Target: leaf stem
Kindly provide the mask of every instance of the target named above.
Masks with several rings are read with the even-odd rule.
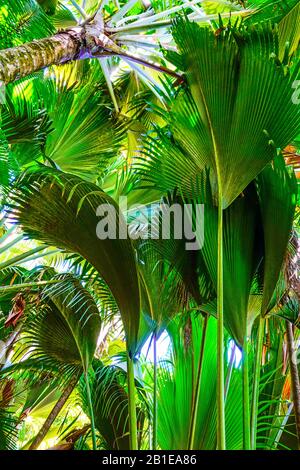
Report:
[[[289,354],[290,369],[291,383],[293,396],[294,410],[296,424],[296,428],[298,441],[298,448],[300,451],[300,383],[298,371],[297,362],[295,357],[294,342],[294,336],[291,322],[286,319],[287,342]]]
[[[259,393],[260,373],[261,369],[262,349],[263,345],[264,331],[265,319],[262,317],[260,317],[259,322],[257,334],[255,359],[253,381],[252,395],[251,418],[251,449],[254,450],[256,449],[256,444],[258,409]]]
[[[137,418],[136,414],[135,391],[134,368],[133,360],[127,352],[127,363],[128,385],[129,411],[129,420],[130,442],[130,450],[138,450],[137,437]]]
[[[218,239],[217,274],[217,314],[218,318],[217,335],[217,450],[226,450],[225,427],[225,412],[224,389],[224,327],[223,304],[223,213],[221,192],[219,190],[218,219]]]
[[[248,346],[248,339],[249,338],[245,337],[243,347],[243,359],[242,368],[243,390],[243,450],[251,450],[250,435],[250,408],[249,385],[249,369]]]
[[[201,341],[200,354],[199,358],[197,374],[195,392],[193,396],[191,413],[191,417],[189,433],[188,444],[188,449],[193,451],[195,444],[195,433],[198,413],[200,394],[201,385],[201,381],[203,366],[203,362],[205,347],[207,329],[209,316],[205,315],[203,324],[203,328]]]
[[[24,263],[27,259],[27,258],[33,255],[46,249],[48,247],[46,246],[39,246],[30,250],[5,261],[0,264],[0,270],[2,270],[18,263],[24,260]],[[40,255],[43,256],[47,254],[47,253],[43,254]]]
[[[86,13],[82,7],[74,0],[70,0],[75,9],[77,10],[82,17],[82,18],[86,20],[88,17]]]
[[[27,282],[29,283],[14,284],[6,286],[0,286],[0,293],[3,293],[2,294],[16,291],[20,291],[24,289],[30,289],[38,288],[42,286],[45,286],[53,284],[57,284],[63,281],[59,280],[44,280],[46,281]]]
[[[85,371],[84,373],[86,385],[86,390],[87,394],[88,404],[90,416],[91,425],[92,439],[93,450],[97,450],[97,446],[96,431],[94,417],[94,413],[91,395],[90,385],[89,384],[88,371]]]
[[[157,440],[157,339],[156,332],[154,332],[153,337],[153,368],[154,366],[153,373],[153,439],[152,446],[153,450],[156,450]]]

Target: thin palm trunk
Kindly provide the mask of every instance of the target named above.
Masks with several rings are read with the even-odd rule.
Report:
[[[274,441],[274,445],[275,449],[277,447],[279,443],[286,426],[288,422],[290,416],[294,406],[293,402],[292,404],[291,402],[286,413],[282,420],[282,422],[275,439]]]
[[[129,416],[130,446],[130,450],[138,450],[137,435],[137,422],[136,409],[135,390],[134,367],[133,359],[127,353],[127,363],[128,385],[129,411]]]
[[[195,445],[195,434],[198,412],[200,396],[201,381],[203,366],[203,362],[205,347],[207,328],[209,315],[205,315],[204,320],[202,336],[201,340],[201,344],[199,360],[197,374],[195,391],[193,395],[192,405],[191,412],[191,417],[189,433],[188,448],[189,450],[193,450]]]
[[[264,333],[265,318],[260,317],[257,334],[256,348],[255,357],[254,371],[253,378],[252,399],[251,414],[251,449],[254,450],[256,449],[257,423],[259,392],[260,374],[261,368],[262,352]]]
[[[243,383],[243,446],[244,450],[250,450],[251,446],[250,441],[250,408],[249,385],[249,369],[248,346],[248,340],[246,336],[244,340],[243,351],[243,363],[242,367]]]
[[[221,193],[220,191],[218,210],[218,250],[217,273],[217,311],[218,317],[217,340],[217,419],[217,450],[226,450],[225,425],[225,412],[224,389],[224,329],[223,306],[223,214]]]
[[[96,430],[94,416],[94,412],[92,400],[88,374],[87,370],[84,374],[85,378],[86,386],[86,390],[88,402],[89,411],[90,415],[91,426],[92,440],[93,450],[97,450],[97,445]]]
[[[298,440],[298,447],[300,451],[300,384],[298,371],[297,362],[295,358],[294,343],[294,337],[293,333],[292,324],[288,321],[286,321],[287,341],[289,356],[290,370],[292,391],[293,395],[294,411],[295,416],[296,428]]]
[[[61,396],[57,402],[54,406],[47,418],[42,427],[31,444],[28,450],[36,450],[42,442],[49,430],[54,421],[62,409],[75,387],[79,378],[73,378],[64,390]]]
[[[153,450],[156,450],[157,440],[157,340],[156,331],[153,336],[153,366],[154,370],[153,371],[153,382],[154,380],[153,387],[153,439],[152,446]]]

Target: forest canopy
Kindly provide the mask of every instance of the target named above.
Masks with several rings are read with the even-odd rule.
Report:
[[[298,190],[300,179],[300,0],[0,0],[0,450],[300,450],[300,349],[299,318],[300,284],[300,211]]]

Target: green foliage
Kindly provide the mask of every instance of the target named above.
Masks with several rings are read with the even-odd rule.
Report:
[[[45,13],[49,15],[53,15],[55,14],[58,2],[58,0],[36,0],[37,2],[42,8],[45,12]]]
[[[276,286],[282,268],[291,234],[297,196],[297,182],[292,168],[286,168],[283,158],[279,157],[274,160],[273,165],[270,165],[258,176],[257,183],[258,192],[262,214],[262,222],[264,231],[265,249],[264,284],[264,288],[262,306],[262,313],[265,314],[267,310]],[[280,230],[276,229],[280,223]]]
[[[0,409],[0,450],[15,450],[16,446],[16,421],[11,413]]]
[[[128,411],[128,396],[124,386],[125,373],[110,366],[106,367],[100,364],[94,369],[94,376],[92,379],[91,389],[95,419],[95,424],[103,440],[103,447],[112,450],[125,450],[129,448],[129,434]],[[82,393],[84,398],[85,391],[85,387],[82,383]]]
[[[207,166],[212,169],[213,188],[218,183],[218,190],[222,192],[222,204],[225,209],[275,156],[277,147],[284,149],[296,136],[300,118],[299,109],[292,103],[292,85],[297,75],[284,74],[283,67],[275,64],[271,54],[277,54],[273,45],[277,34],[269,28],[259,28],[251,32],[247,29],[231,27],[218,37],[206,28],[201,28],[194,23],[178,20],[174,28],[173,34],[182,57],[183,66],[192,95],[191,99],[180,99],[175,102],[171,125],[175,141],[191,163],[195,173]],[[178,152],[176,160],[180,160],[178,179],[181,167],[185,176],[190,174],[190,167],[183,166],[183,160]],[[172,168],[170,174],[172,179]]]
[[[299,141],[300,107],[295,104],[299,74],[300,5],[298,0],[186,2],[182,0],[145,1],[103,2],[101,11],[106,40],[113,39],[116,55],[106,51],[99,59],[87,58],[49,67],[8,85],[1,95],[0,166],[0,449],[29,448],[41,431],[46,436],[42,446],[58,449],[163,449],[240,450],[250,446],[254,449],[298,448],[295,416],[296,398],[291,392],[295,374],[289,366],[285,321],[293,322],[296,345],[299,337],[299,196],[294,169],[299,178]],[[55,34],[63,28],[81,27],[83,20],[98,11],[99,1],[0,0],[0,49],[14,47]],[[201,249],[192,251],[187,248],[188,234],[178,237],[171,217],[169,237],[163,236],[164,221],[172,204],[190,208],[187,218]],[[116,213],[117,230],[114,239],[96,236],[100,220],[105,231],[114,218]],[[204,239],[194,213],[198,204],[204,204]],[[134,219],[141,213],[147,214],[134,227],[141,236],[131,240]],[[16,323],[6,327],[7,316],[16,314]],[[58,417],[51,421],[53,407],[61,406]],[[108,212],[100,216],[96,209],[104,203]],[[69,385],[71,396],[60,400]],[[149,237],[149,221],[156,238]],[[126,208],[122,196],[128,196]]]
[[[173,352],[172,362],[164,361],[160,362],[159,381],[158,414],[159,418],[158,425],[158,441],[161,449],[187,449],[191,404],[194,382],[196,378],[196,369],[199,358],[203,320],[200,316],[192,315],[190,327],[179,328],[178,319],[171,323],[168,330],[172,340]],[[215,345],[216,329],[216,321],[210,317],[208,324],[207,338],[205,348],[203,368],[200,390],[200,405],[197,418],[195,444],[197,449],[208,450],[215,449],[216,443],[216,379],[217,357]],[[231,379],[230,391],[226,401],[228,437],[228,449],[238,450],[242,448],[242,398],[240,384],[240,370],[233,370]],[[229,365],[226,365],[226,372],[229,377]]]
[[[91,295],[83,288],[78,280],[69,276],[62,275],[57,277],[58,283],[45,288],[41,297],[41,308],[39,308],[39,312],[32,320],[25,329],[26,340],[29,348],[33,348],[31,356],[45,362],[53,360],[56,361],[63,367],[73,365],[81,367],[85,370],[88,369],[94,355],[100,330],[100,319],[98,309]]]
[[[33,0],[20,0],[13,2],[6,0],[1,0],[0,4],[1,8],[0,13],[0,48],[3,49],[18,45],[23,42],[28,42],[34,39],[38,39],[49,35],[54,32],[54,28],[52,24],[48,19],[43,10],[38,7],[37,3]]]
[[[43,172],[25,175],[20,182],[13,197],[16,205],[14,215],[22,226],[24,232],[36,239],[45,241],[66,250],[80,254],[92,264],[107,283],[119,306],[123,319],[129,350],[133,353],[135,349],[139,323],[139,285],[133,248],[129,239],[101,239],[97,237],[96,230],[98,219],[96,215],[97,207],[101,204],[111,204],[117,212],[117,221],[119,229],[127,230],[123,217],[118,215],[118,208],[115,202],[96,186],[77,177],[58,172]],[[26,185],[27,191],[23,191]],[[127,292],[131,293],[129,298]],[[86,231],[85,227],[90,227]]]

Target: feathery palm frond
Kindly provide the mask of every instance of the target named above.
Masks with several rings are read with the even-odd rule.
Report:
[[[28,42],[32,40],[42,38],[47,36],[54,32],[54,28],[51,21],[39,7],[34,0],[18,0],[13,2],[6,1],[2,1],[0,20],[0,49],[10,48],[21,43],[19,42]]]
[[[96,305],[90,294],[83,288],[78,280],[70,276],[57,275],[58,284],[46,287],[41,294],[41,306],[37,308],[39,312],[24,328],[25,339],[31,358],[37,358],[46,364],[54,360],[61,367],[67,370],[70,365],[80,369],[87,370],[92,360],[95,351],[100,330],[100,316]]]
[[[17,433],[17,422],[12,413],[4,409],[0,409],[0,450],[12,450],[16,449]]]

